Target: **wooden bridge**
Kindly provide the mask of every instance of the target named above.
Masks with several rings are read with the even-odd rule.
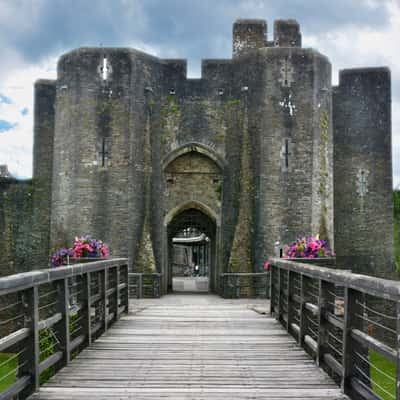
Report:
[[[129,299],[128,270],[124,258],[17,275],[0,279],[0,356],[0,399],[24,398],[29,396],[33,399],[236,399],[344,399],[399,399],[399,390],[395,388],[399,381],[400,283],[393,282],[281,260],[274,260],[271,271],[271,302],[265,299],[224,299],[212,294],[168,295],[155,299]],[[395,365],[392,372],[373,365],[371,355],[372,351]],[[374,367],[387,376],[385,381],[378,379]],[[51,375],[50,379],[41,386],[39,382]],[[7,380],[9,384],[2,389],[1,383]],[[141,277],[141,285],[149,281]],[[388,386],[386,380],[393,383],[393,388]]]

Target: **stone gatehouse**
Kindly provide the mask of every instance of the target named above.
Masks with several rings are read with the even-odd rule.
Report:
[[[263,20],[237,20],[233,26],[233,59],[210,59],[202,61],[201,79],[186,78],[186,60],[160,59],[133,49],[123,48],[80,48],[63,55],[58,62],[58,78],[54,81],[40,80],[35,83],[35,115],[34,180],[40,193],[41,232],[45,250],[70,243],[75,235],[88,233],[107,242],[113,255],[129,257],[132,271],[163,271],[166,288],[171,285],[171,258],[172,238],[188,225],[210,237],[210,265],[211,289],[216,287],[221,271],[260,271],[266,259],[274,253],[274,242],[289,243],[299,235],[320,234],[337,251],[337,265],[375,274],[378,265],[382,273],[393,268],[393,240],[390,96],[390,71],[385,68],[354,69],[341,71],[339,85],[332,88],[331,65],[327,57],[310,48],[303,48],[299,24],[293,20],[275,20],[273,38],[267,38],[267,23]]]

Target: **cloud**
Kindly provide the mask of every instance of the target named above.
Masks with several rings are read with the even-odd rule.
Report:
[[[0,92],[0,103],[7,104],[12,104],[12,100],[8,97],[4,95],[3,96]]]
[[[0,120],[0,133],[2,132],[6,132],[15,128],[19,124],[15,123],[12,123],[8,121],[4,120]]]
[[[395,183],[400,185],[400,120],[397,116],[400,104],[400,52],[396,51],[395,45],[400,39],[400,8],[397,0],[269,0],[112,0],[99,0],[95,2],[84,0],[74,0],[72,5],[62,0],[2,0],[0,10],[0,47],[2,51],[2,61],[0,65],[0,119],[17,125],[0,135],[0,163],[8,162],[13,173],[29,176],[31,172],[31,160],[33,129],[33,82],[39,78],[55,78],[57,58],[64,52],[80,46],[124,46],[136,48],[163,58],[188,58],[188,72],[190,77],[198,77],[201,73],[200,63],[202,58],[230,58],[232,49],[231,41],[232,23],[238,18],[262,18],[268,21],[269,40],[273,35],[273,20],[281,18],[296,18],[300,23],[305,45],[315,47],[331,59],[336,83],[338,69],[361,66],[387,65],[392,69],[393,87],[393,146]],[[9,151],[15,151],[19,158],[19,162]]]
[[[45,59],[38,63],[22,63],[11,70],[7,71],[7,73],[0,82],[0,92],[12,100],[12,102],[0,102],[0,119],[8,122],[13,126],[0,135],[0,164],[8,164],[10,172],[15,176],[22,177],[30,177],[32,173],[33,128],[33,114],[28,111],[33,109],[33,87],[34,83],[39,77],[53,79],[56,77],[56,68],[57,56],[53,56]]]
[[[321,52],[329,56],[333,67],[333,80],[336,85],[338,82],[338,71],[347,68],[374,66],[387,66],[391,69],[392,81],[392,130],[393,152],[393,178],[394,186],[400,186],[400,67],[400,54],[392,44],[400,42],[400,5],[394,2],[385,2],[389,17],[386,24],[378,29],[368,26],[361,27],[350,25],[343,27],[318,35],[313,35],[305,36],[304,41],[305,45],[317,48]]]

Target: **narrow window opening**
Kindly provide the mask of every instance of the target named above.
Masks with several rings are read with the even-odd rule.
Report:
[[[107,139],[108,138],[102,138],[101,143],[101,150],[99,154],[100,155],[101,165],[102,167],[106,167],[107,161],[109,157],[109,145]]]
[[[103,80],[106,81],[108,78],[110,71],[110,69],[107,57],[105,56],[104,55],[103,62],[101,69],[101,72]]]
[[[287,139],[285,139],[285,154],[284,152],[285,160],[285,167],[288,168],[289,166],[289,157],[291,154],[289,151],[289,140]]]

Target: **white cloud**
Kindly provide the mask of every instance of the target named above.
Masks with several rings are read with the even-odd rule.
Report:
[[[325,54],[329,57],[333,67],[333,83],[338,84],[338,71],[345,68],[387,66],[391,69],[392,77],[392,95],[393,99],[392,110],[393,160],[394,179],[393,180],[395,187],[400,186],[400,94],[396,91],[400,89],[400,53],[396,47],[400,40],[400,5],[393,1],[389,1],[387,6],[389,10],[390,18],[387,25],[379,30],[374,30],[370,28],[362,28],[348,27],[348,28],[330,32],[316,36],[304,36],[304,46],[317,48],[321,53]],[[371,1],[371,5],[377,2]]]
[[[20,177],[30,177],[32,173],[33,128],[33,86],[35,81],[40,78],[54,79],[56,76],[56,65],[57,57],[50,57],[36,65],[23,63],[16,68],[9,69],[7,75],[3,76],[0,86],[0,93],[8,97],[12,100],[12,104],[0,103],[0,119],[1,119],[17,125],[9,131],[0,133],[0,164],[8,164],[10,172],[14,175]],[[25,107],[29,110],[28,114],[23,116],[21,112]]]
[[[388,7],[390,18],[386,25],[378,24],[376,28],[345,25],[333,31],[331,27],[325,32],[314,36],[304,35],[304,45],[314,47],[331,58],[333,69],[333,80],[336,85],[339,69],[367,66],[387,65],[392,69],[393,95],[393,140],[394,184],[400,186],[400,53],[395,49],[400,40],[400,7],[396,0],[388,1],[382,4],[381,0],[366,0],[366,4],[372,9],[379,7]],[[54,79],[56,75],[56,63],[60,53],[35,64],[26,61],[19,51],[11,45],[11,37],[6,35],[0,38],[0,47],[4,53],[0,67],[0,93],[12,99],[14,104],[0,104],[0,119],[18,124],[14,129],[0,134],[0,164],[7,163],[11,171],[18,176],[32,176],[33,110],[33,82],[40,78]],[[37,0],[35,8],[28,7],[27,11],[31,17],[27,19],[25,10],[22,14],[14,3],[6,1],[4,7],[0,7],[0,26],[12,29],[18,26],[19,31],[29,32],[37,29],[39,16],[45,4],[45,0]],[[164,58],[184,57],[190,49],[181,54],[172,46],[158,46],[155,41],[144,41],[136,37],[129,45],[150,54]],[[262,11],[266,4],[261,0],[250,0],[239,4],[234,8],[228,8],[224,11],[230,15],[232,20],[237,16],[249,16],[254,14],[254,10]],[[150,21],[139,6],[140,2],[122,1],[127,6],[132,6],[125,9],[125,17],[129,18],[139,12],[144,15],[141,24],[151,26]],[[213,36],[213,44],[217,54],[230,54],[230,43],[226,44],[227,36]],[[189,77],[196,77],[200,75],[200,61],[194,58],[189,64]],[[105,1],[102,12],[107,14],[109,5]],[[29,115],[23,116],[20,111],[28,107]],[[10,40],[7,47],[5,41],[6,37]]]

